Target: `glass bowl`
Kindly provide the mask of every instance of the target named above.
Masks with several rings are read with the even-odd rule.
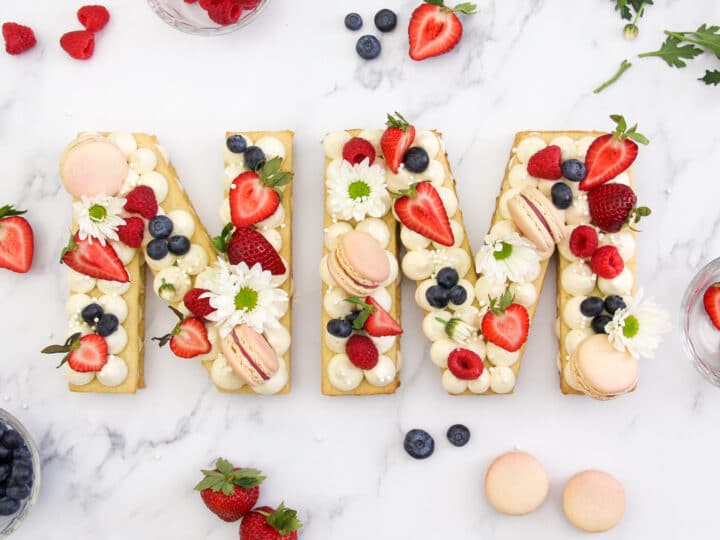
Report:
[[[720,330],[714,327],[704,308],[703,301],[703,296],[708,287],[714,283],[720,281],[720,258],[717,258],[701,269],[691,282],[686,290],[682,301],[680,313],[681,334],[683,345],[699,371],[713,384],[720,386]]]
[[[40,486],[41,476],[40,459],[38,450],[32,438],[27,430],[20,422],[17,418],[4,409],[0,408],[0,421],[20,434],[30,452],[34,475],[32,488],[29,497],[22,502],[20,507],[14,515],[8,516],[0,516],[0,537],[6,537],[11,535],[22,523],[35,503],[38,497]]]
[[[253,21],[262,11],[266,7],[270,0],[261,0],[253,10],[243,11],[238,21],[230,25],[221,25],[211,20],[205,10],[201,8],[198,2],[188,3],[183,0],[147,0],[151,8],[161,19],[174,28],[190,34],[208,36],[221,35],[233,32]]]

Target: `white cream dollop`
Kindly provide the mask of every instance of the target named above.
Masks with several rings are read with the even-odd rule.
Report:
[[[520,355],[520,351],[510,352],[490,342],[487,342],[486,347],[486,351],[487,357],[494,366],[513,366],[519,359]]]
[[[344,353],[346,350],[346,345],[350,337],[341,338],[343,337],[334,336],[325,329],[324,334],[324,342],[327,347],[334,353]]]
[[[384,355],[380,355],[376,366],[370,370],[365,370],[364,373],[365,377],[370,384],[377,387],[381,387],[386,386],[394,381],[397,372],[396,367],[392,360],[388,357]]]
[[[430,239],[413,231],[402,224],[401,228],[400,239],[404,246],[409,250],[420,250],[426,248],[430,243]]]
[[[355,389],[363,381],[364,375],[363,371],[354,365],[346,354],[337,354],[330,359],[327,368],[327,375],[332,385],[336,388],[342,391],[350,391]]]
[[[619,231],[621,232],[600,235],[599,242],[599,246],[611,245],[617,248],[623,260],[627,262],[634,257],[636,249],[636,243],[634,235],[627,231]]]
[[[512,188],[521,189],[528,187],[537,187],[537,180],[528,174],[527,166],[523,164],[515,164],[510,170],[508,174],[508,179],[509,183]]]
[[[127,157],[137,149],[137,142],[131,133],[119,131],[114,131],[107,138],[117,146],[118,146],[125,156]]]
[[[561,272],[561,285],[564,291],[571,295],[585,295],[590,293],[595,287],[597,276],[593,272],[589,265],[581,261],[577,261],[570,264]]]
[[[285,156],[285,148],[282,142],[275,137],[269,136],[263,136],[255,142],[255,145],[263,150],[265,156],[268,161],[276,157],[279,157],[284,160]]]
[[[511,392],[514,388],[516,379],[514,373],[511,368],[504,366],[489,368],[490,374],[490,387],[492,391],[498,394],[503,394]]]
[[[173,228],[172,235],[181,235],[185,236],[189,239],[191,239],[195,230],[195,222],[192,216],[189,212],[182,210],[173,210],[166,215],[173,222]]]
[[[228,364],[225,358],[222,354],[218,354],[211,367],[210,374],[211,380],[220,388],[224,390],[232,391],[240,389],[244,385],[244,381],[234,373],[232,369]]]
[[[290,348],[291,342],[291,336],[287,328],[281,324],[274,328],[267,328],[264,330],[264,334],[268,342],[275,351],[278,356],[284,356]]]
[[[386,249],[390,241],[390,232],[388,226],[381,218],[367,217],[354,226],[356,230],[368,234],[376,239],[383,249]]]
[[[105,294],[116,294],[121,295],[126,293],[129,289],[131,284],[129,281],[124,283],[115,281],[101,280],[97,280],[96,285],[99,290]]]
[[[128,342],[128,336],[127,332],[123,326],[118,326],[117,330],[105,338],[108,348],[108,352],[111,354],[118,354],[122,352],[126,347]]]
[[[62,368],[63,374],[68,382],[69,383],[76,386],[83,386],[88,384],[94,380],[95,376],[95,372],[80,372],[73,370],[67,362],[62,364]]]
[[[375,345],[376,348],[380,354],[384,354],[388,351],[395,345],[397,338],[396,336],[383,336],[381,337],[369,336]],[[398,350],[398,369],[400,369],[399,358],[400,353]]]
[[[153,191],[156,199],[158,203],[162,203],[168,195],[169,187],[167,180],[163,175],[156,171],[150,170],[139,175],[138,184],[150,187]]]
[[[547,143],[542,138],[535,136],[529,136],[521,140],[516,149],[516,155],[519,161],[526,164],[533,155],[547,146]]]
[[[484,369],[480,377],[474,380],[468,381],[468,388],[472,393],[476,394],[480,394],[485,393],[489,389],[490,385],[490,374],[488,369]]]
[[[342,158],[343,153],[343,149],[346,143],[351,139],[351,135],[345,131],[336,131],[327,134],[323,141],[323,147],[326,156],[331,159]]]
[[[418,130],[413,143],[413,146],[423,148],[427,153],[429,158],[431,159],[435,158],[440,151],[440,142],[437,136],[432,131],[426,130]]]
[[[82,293],[87,293],[96,287],[96,279],[78,272],[68,267],[67,272],[67,283],[71,292]]]
[[[105,386],[112,387],[118,386],[126,380],[128,375],[128,366],[122,358],[114,355],[110,355],[106,364],[96,375],[99,382]]]
[[[262,395],[271,395],[276,394],[282,390],[287,384],[289,376],[287,364],[283,359],[280,359],[278,371],[268,380],[259,385],[253,387],[253,391]]]
[[[147,172],[153,171],[157,165],[157,157],[151,149],[141,147],[132,152],[128,157],[129,166],[134,169],[137,173],[141,175]]]
[[[456,395],[463,393],[467,389],[468,385],[468,381],[457,378],[449,369],[448,369],[443,372],[442,377],[442,383],[443,387],[448,393]]]
[[[126,320],[128,313],[128,307],[126,301],[121,296],[115,295],[102,295],[97,301],[98,304],[102,306],[105,313],[110,313],[116,316],[121,324]]]
[[[153,282],[153,289],[165,302],[174,303],[180,301],[184,296],[192,287],[192,282],[189,276],[179,267],[174,266],[165,268],[157,273]],[[167,286],[161,289],[164,283]]]
[[[68,318],[72,318],[78,316],[83,309],[88,305],[94,302],[95,300],[89,296],[85,294],[73,294],[66,300],[65,307],[65,311]]]
[[[526,307],[529,307],[533,305],[537,302],[538,296],[537,290],[532,282],[525,282],[523,283],[512,283],[509,288],[514,296],[514,302],[518,303]]]
[[[496,298],[502,295],[505,291],[505,283],[498,283],[491,280],[486,276],[480,276],[477,281],[475,287],[476,298],[478,299],[478,303],[481,307],[488,306],[490,298]]]
[[[580,309],[580,304],[588,297],[584,295],[570,297],[563,307],[562,318],[563,322],[570,328],[574,330],[588,328],[592,319],[583,315]]]
[[[587,339],[595,334],[592,328],[586,328],[582,329],[573,329],[566,335],[564,344],[565,348],[565,354],[572,355],[580,344]]]
[[[339,287],[335,287],[328,290],[325,294],[323,302],[323,306],[326,313],[332,318],[342,318],[349,314],[353,308],[352,304],[345,301],[348,296],[348,294]]]
[[[441,339],[433,342],[430,348],[430,357],[432,362],[437,366],[441,368],[447,368],[447,363],[450,353],[454,350],[458,348],[458,344],[453,341],[446,338],[447,339]]]
[[[438,310],[436,311],[432,311],[424,317],[422,325],[423,331],[426,337],[432,342],[448,338],[445,328],[445,324],[439,320],[449,321],[452,317],[450,313],[446,311]]]
[[[181,270],[190,275],[197,275],[206,268],[209,262],[207,252],[198,244],[191,244],[189,251],[184,255],[177,257],[177,265]]]
[[[434,268],[433,261],[428,250],[415,250],[407,252],[402,261],[402,270],[406,277],[415,281],[426,279],[432,275]]]
[[[598,278],[598,288],[606,295],[627,295],[631,293],[633,288],[634,280],[633,274],[629,268],[625,266],[619,275],[612,279]]]

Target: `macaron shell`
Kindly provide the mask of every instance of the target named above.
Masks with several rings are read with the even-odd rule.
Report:
[[[638,360],[626,351],[619,351],[614,347],[605,334],[596,334],[583,341],[576,350],[573,356],[573,361],[578,380],[582,386],[585,386],[601,395],[610,397],[630,391],[637,383],[639,371]]]
[[[622,518],[625,512],[626,502],[623,485],[615,478],[608,473],[590,470],[581,472],[572,477],[567,483],[563,492],[563,510],[568,520],[576,527],[587,532],[604,532],[616,526]]]
[[[495,459],[488,468],[485,479],[485,493],[490,504],[499,512],[510,515],[522,515],[532,512],[542,504],[548,494],[549,482],[547,474],[542,464],[533,456],[524,452],[514,451],[502,455]]]
[[[279,370],[279,360],[275,352],[263,336],[247,325],[237,325],[221,342],[221,350],[228,364],[237,375],[250,386],[256,386],[270,379]],[[258,369],[267,377],[263,378]]]
[[[349,295],[362,297],[370,295],[375,291],[377,287],[366,287],[354,282],[352,278],[347,274],[338,261],[336,252],[333,252],[328,256],[327,261],[328,269],[331,277],[335,283]]]
[[[550,233],[555,243],[561,242],[566,233],[566,228],[564,220],[550,199],[546,196],[537,188],[526,187],[521,192],[535,207],[542,215],[550,229]]]
[[[531,208],[526,200],[519,193],[508,201],[507,207],[512,219],[516,226],[520,231],[543,255],[551,253],[554,248],[554,242],[551,235]]]
[[[91,197],[103,194],[113,196],[119,192],[123,183],[129,172],[129,167],[126,159],[120,148],[106,139],[98,137],[88,137],[75,142],[66,149],[61,159],[60,170],[60,175],[66,190],[76,198],[83,196]]]
[[[377,240],[372,236],[364,232],[353,230],[341,236],[338,242],[339,258],[344,268],[348,274],[363,282],[368,281],[376,285],[386,280],[390,272],[389,263],[385,251]]]

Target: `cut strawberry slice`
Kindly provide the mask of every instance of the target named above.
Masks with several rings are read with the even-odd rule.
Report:
[[[61,254],[61,262],[80,273],[94,278],[125,283],[130,280],[127,270],[111,245],[107,242],[104,246],[97,240],[92,241],[89,239],[81,240],[78,234],[71,236],[68,244]]]
[[[418,184],[414,184],[410,189],[401,191],[401,195],[394,203],[395,212],[398,218],[406,227],[423,236],[444,246],[452,246],[454,242],[454,235],[443,203],[435,188],[428,182],[423,182]]]
[[[455,13],[472,14],[476,12],[476,5],[469,3],[460,4],[452,8],[445,6],[443,0],[425,0],[426,2],[415,9],[412,15],[408,30],[410,48],[409,53],[411,58],[417,61],[449,52],[459,43],[463,33],[463,25]]]
[[[24,218],[19,216],[26,212],[16,210],[10,205],[0,206],[0,268],[6,268],[14,272],[25,273],[31,268],[34,250],[34,240],[32,228]]]
[[[232,223],[237,227],[246,227],[257,223],[271,216],[277,209],[280,203],[281,195],[280,187],[289,183],[292,178],[293,173],[280,170],[282,162],[280,156],[266,162],[259,172],[248,171],[241,174],[234,180],[230,188],[229,197]]]
[[[347,297],[346,301],[361,307],[361,311],[354,320],[353,324],[353,328],[357,330],[364,330],[370,335],[375,337],[396,336],[403,333],[403,329],[393,317],[384,309],[379,304],[373,297],[368,296],[363,300],[357,297]]]
[[[383,134],[381,140],[380,145],[388,167],[397,174],[405,153],[413,143],[415,136],[415,129],[400,113],[396,112],[395,116],[388,114],[388,118],[386,123],[387,128]]]
[[[720,330],[720,282],[715,282],[705,292],[703,296],[703,301],[704,307],[713,325]]]
[[[193,358],[197,356],[209,353],[212,349],[212,345],[208,338],[207,330],[201,320],[196,317],[191,317],[185,318],[183,314],[171,306],[170,308],[180,320],[171,332],[161,337],[154,337],[152,341],[158,341],[161,348],[169,342],[171,349],[176,356],[183,358]]]
[[[512,292],[508,291],[499,299],[491,298],[489,310],[482,319],[481,330],[486,340],[510,352],[514,352],[520,349],[527,340],[529,328],[529,316],[525,307],[519,304],[512,303],[513,297]]]
[[[108,348],[106,340],[102,337],[96,334],[91,334],[83,336],[79,333],[75,333],[69,337],[63,345],[52,345],[43,349],[41,353],[48,354],[60,353],[65,355],[58,367],[67,362],[72,369],[79,372],[98,372],[104,367],[108,360]]]

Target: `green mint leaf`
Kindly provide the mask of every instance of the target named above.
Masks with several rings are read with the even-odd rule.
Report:
[[[705,75],[699,79],[708,85],[716,85],[720,84],[720,70],[715,70],[711,71],[707,69]]]
[[[682,40],[674,35],[669,35],[659,50],[638,55],[640,58],[653,57],[653,56],[661,58],[670,66],[680,68],[686,67],[685,59],[692,59],[701,54],[703,50],[697,46],[689,43],[681,46]]]

